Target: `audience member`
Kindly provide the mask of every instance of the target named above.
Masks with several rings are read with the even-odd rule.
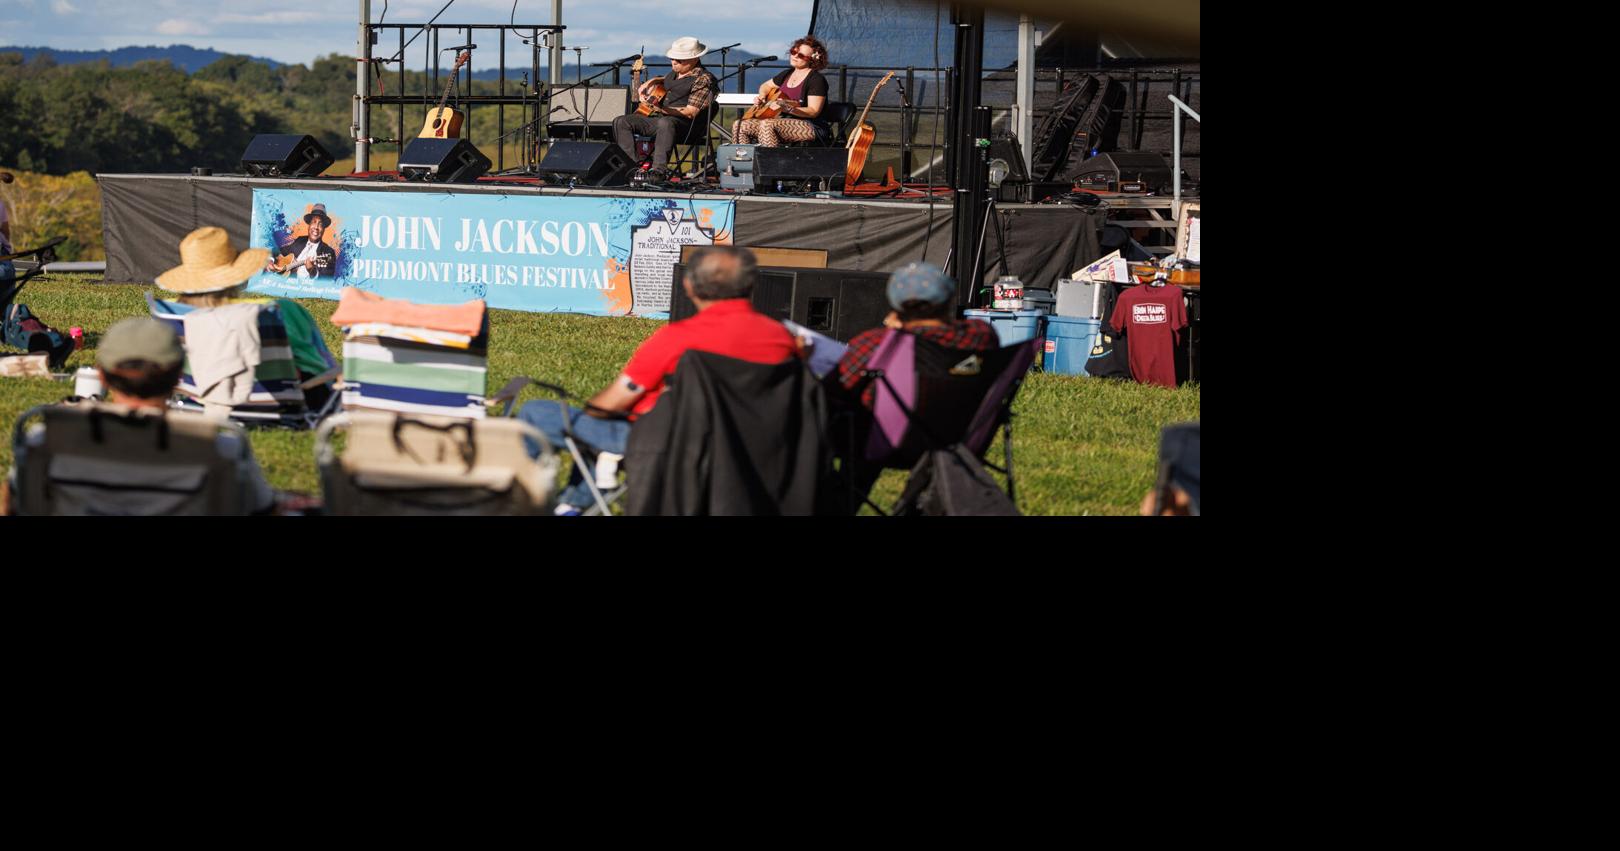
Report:
[[[1201,422],[1167,425],[1161,432],[1158,479],[1155,487],[1144,496],[1140,509],[1141,516],[1201,516]]]
[[[915,261],[891,273],[887,286],[887,297],[893,309],[883,321],[884,327],[864,331],[854,337],[837,365],[837,384],[846,394],[837,407],[845,411],[855,407],[856,424],[852,445],[848,430],[835,430],[833,437],[843,461],[841,471],[858,507],[883,470],[880,464],[866,462],[862,454],[876,391],[875,381],[864,374],[868,363],[891,330],[912,334],[938,345],[967,352],[989,351],[999,347],[999,338],[993,326],[979,319],[957,319],[954,304],[957,284],[938,267]]]
[[[800,354],[797,341],[780,322],[754,311],[749,298],[758,279],[757,261],[752,251],[726,246],[701,249],[694,257],[681,285],[699,312],[696,316],[667,324],[642,343],[613,382],[588,400],[584,411],[556,401],[532,401],[523,406],[518,416],[541,431],[554,446],[563,446],[565,422],[593,466],[597,452],[623,456],[632,422],[653,409],[680,357],[689,350],[709,352],[755,363],[777,363]],[[590,489],[575,466],[555,513],[575,516],[591,503]]]
[[[11,217],[8,203],[0,197],[0,255],[9,254],[13,252]],[[15,277],[15,267],[11,260],[0,260],[0,288],[10,282]],[[8,184],[13,182],[13,175],[8,172],[0,171],[0,184]]]
[[[162,322],[149,318],[128,318],[115,323],[101,338],[96,354],[96,367],[110,404],[129,408],[163,410],[178,385],[184,362],[184,353],[177,335]],[[275,508],[275,495],[265,479],[250,446],[242,443],[234,434],[222,433],[217,439],[217,447],[222,457],[235,461],[238,481],[254,514],[270,513]],[[17,469],[21,467],[28,450],[42,446],[45,438],[44,425],[34,424],[16,450],[17,454],[8,484],[14,489]]]
[[[177,295],[179,303],[202,308],[241,304],[275,304],[287,332],[296,368],[302,381],[324,374],[337,365],[322,339],[316,321],[303,306],[290,299],[246,296],[247,281],[260,271],[270,253],[265,249],[248,249],[238,253],[227,232],[218,227],[203,227],[188,234],[180,244],[182,264],[156,277],[158,288]],[[323,384],[305,390],[306,403],[313,409],[320,409],[330,396],[331,387]]]

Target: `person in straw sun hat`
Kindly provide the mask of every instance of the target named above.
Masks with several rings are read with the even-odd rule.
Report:
[[[307,235],[293,240],[282,252],[293,256],[293,260],[284,268],[274,262],[266,264],[265,271],[285,274],[294,273],[302,280],[318,277],[330,278],[335,277],[336,265],[336,252],[322,240],[323,234],[332,224],[324,205],[317,202],[303,218],[308,228]]]
[[[639,101],[652,109],[649,116],[632,113],[614,118],[613,124],[614,140],[633,161],[637,160],[634,133],[654,136],[652,160],[641,163],[641,168],[650,171],[652,179],[663,179],[671,150],[676,143],[699,142],[707,127],[707,114],[718,88],[715,77],[703,67],[700,58],[708,49],[695,37],[687,36],[674,40],[666,54],[671,61],[672,71],[662,78],[649,79],[637,92]],[[665,93],[660,101],[654,95],[655,84],[662,84]],[[692,138],[695,130],[699,138]]]
[[[313,317],[302,305],[289,299],[247,296],[247,281],[265,267],[270,253],[267,249],[251,248],[238,252],[225,229],[211,226],[192,231],[180,243],[181,265],[158,275],[155,280],[159,288],[178,295],[178,302],[198,309],[245,303],[275,305],[287,331],[296,366],[302,381],[327,373],[338,365],[326,344]],[[324,404],[331,391],[328,385],[323,384],[304,390],[307,404],[317,409]]]

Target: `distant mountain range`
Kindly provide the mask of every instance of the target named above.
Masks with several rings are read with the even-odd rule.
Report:
[[[127,67],[141,61],[166,60],[188,73],[192,73],[230,54],[183,45],[172,45],[165,47],[149,46],[90,51],[66,50],[44,47],[0,46],[0,53],[20,52],[26,62],[41,53],[49,55],[59,64],[64,65],[107,60],[112,67]],[[739,63],[759,56],[741,49],[732,49],[727,55],[727,70],[733,69]],[[496,67],[472,72],[475,79],[493,81],[499,77]],[[516,83],[529,68],[523,67],[508,67],[507,78],[509,83]],[[563,77],[565,81],[578,79],[577,68],[569,61],[564,66]],[[272,68],[281,67],[283,63],[260,57],[248,57]],[[550,78],[543,54],[540,75],[541,80]],[[717,69],[719,56],[715,54],[706,58],[706,62]],[[587,63],[584,72],[588,76],[606,69],[592,67]],[[621,79],[628,83],[629,67],[627,63],[621,73]],[[648,56],[650,61],[668,63],[662,56]],[[611,80],[611,73],[602,80]],[[473,64],[478,64],[476,52]],[[785,65],[785,61],[770,63]],[[507,59],[513,59],[510,51]]]
[[[127,67],[141,61],[154,60],[166,60],[188,73],[192,73],[230,54],[208,49],[200,49],[185,45],[171,45],[166,47],[150,46],[138,46],[124,47],[113,50],[79,51],[40,47],[0,46],[0,53],[20,52],[26,62],[41,53],[49,55],[60,65],[66,65],[107,60],[112,67]],[[249,57],[272,68],[281,67],[282,63],[262,57]]]

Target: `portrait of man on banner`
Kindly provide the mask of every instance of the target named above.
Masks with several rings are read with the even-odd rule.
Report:
[[[303,227],[294,226],[290,231],[291,241],[273,251],[264,271],[306,280],[313,278],[334,278],[337,268],[338,229],[333,227],[333,222],[323,203],[313,203],[303,217]]]

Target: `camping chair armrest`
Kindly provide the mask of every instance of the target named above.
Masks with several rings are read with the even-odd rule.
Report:
[[[320,374],[302,382],[298,385],[301,390],[308,390],[335,380],[339,378],[342,374],[342,367],[340,366],[328,370]]]

